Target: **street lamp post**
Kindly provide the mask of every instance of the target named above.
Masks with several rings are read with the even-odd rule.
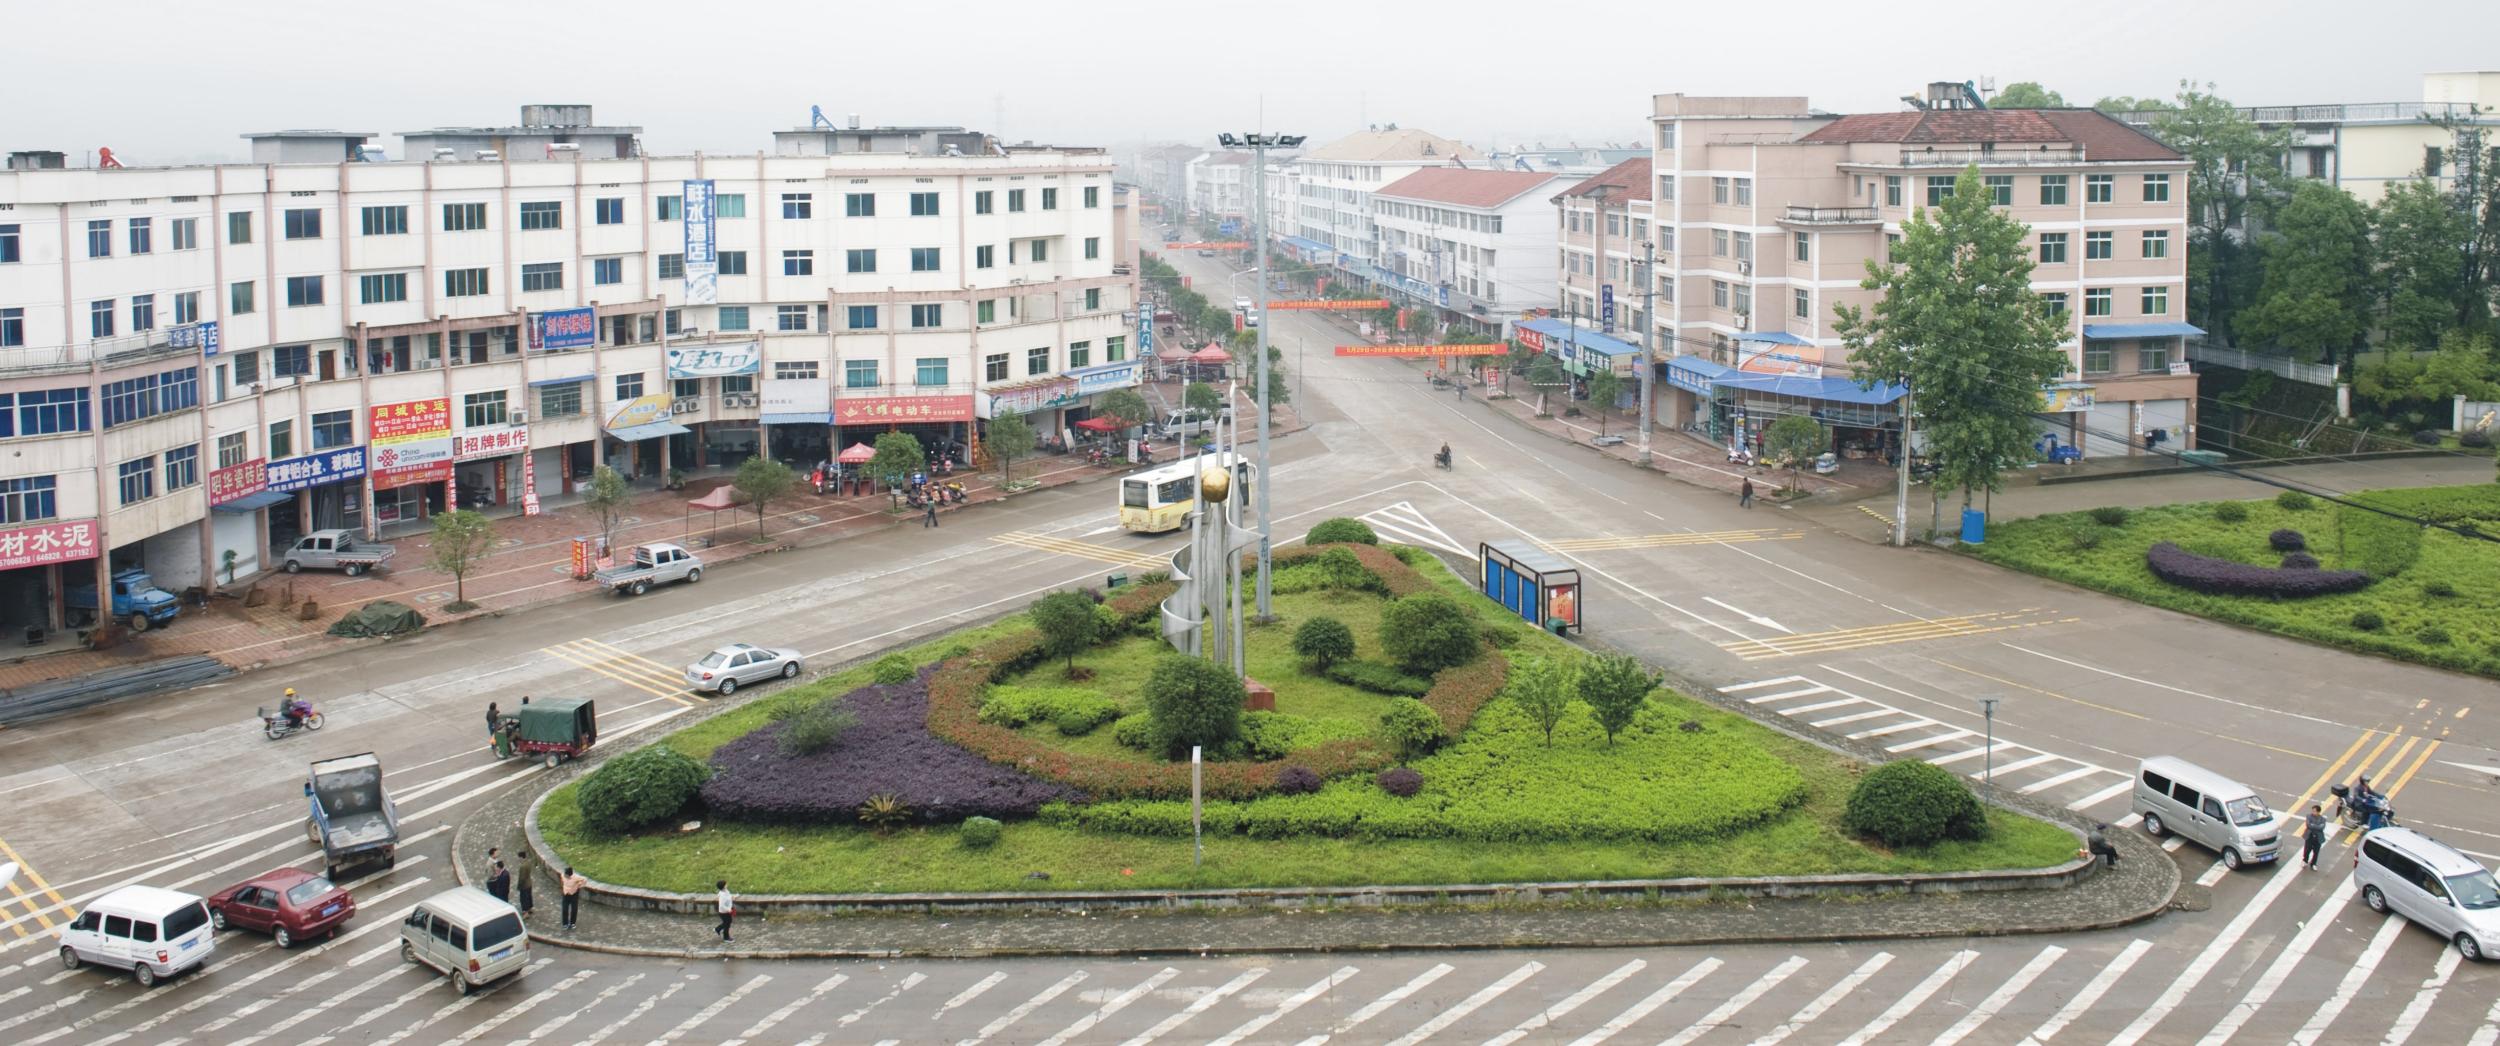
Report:
[[[1270,400],[1269,391],[1268,327],[1269,283],[1266,276],[1268,268],[1267,203],[1264,187],[1266,148],[1294,148],[1303,144],[1304,136],[1252,132],[1242,135],[1219,133],[1219,143],[1231,149],[1247,144],[1254,153],[1254,231],[1257,253],[1258,290],[1256,300],[1260,324],[1257,329],[1253,398],[1258,407],[1255,495],[1258,524],[1258,572],[1256,582],[1257,621],[1272,622],[1272,545],[1269,488],[1272,482],[1269,467]]]
[[[1655,243],[1645,239],[1640,244],[1644,255],[1639,273],[1642,284],[1642,303],[1640,341],[1641,358],[1639,380],[1640,409],[1639,414],[1639,462],[1645,468],[1652,464],[1651,429],[1653,424],[1654,400],[1653,384],[1655,367],[1653,341],[1655,276]]]
[[[1992,697],[1982,697],[1980,701],[1986,723],[1986,739],[1983,751],[1983,779],[1987,784],[1993,785],[1993,717],[2000,698]]]

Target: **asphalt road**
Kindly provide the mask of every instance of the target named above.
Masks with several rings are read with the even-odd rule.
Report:
[[[799,648],[820,668],[1013,608],[1052,588],[1089,582],[1178,543],[1118,532],[1109,484],[1094,484],[851,541],[733,564],[639,599],[592,598],[0,734],[0,858],[25,865],[0,922],[0,1041],[30,1042],[1101,1042],[2038,1042],[2401,1041],[2490,1043],[2500,1038],[2500,973],[2352,900],[2343,834],[2318,873],[2287,865],[2228,872],[2193,844],[2173,851],[2213,904],[2120,931],[2059,937],[1789,946],[1146,961],[664,962],[542,949],[526,977],[465,1001],[397,959],[391,933],[407,902],[448,884],[449,827],[480,800],[545,773],[483,752],[483,703],[533,693],[586,693],[600,700],[604,747],[621,748],[668,727],[705,699],[683,693],[678,667],[727,640]],[[1313,317],[1279,313],[1275,340],[1303,369],[1302,402],[1316,430],[1279,443],[1274,492],[1281,537],[1330,515],[1363,515],[1390,538],[1433,547],[1464,563],[1479,540],[1543,540],[1584,570],[1589,635],[1743,700],[2127,825],[2126,779],[2140,757],[2176,753],[2248,781],[2283,809],[2367,768],[2412,822],[2489,861],[2500,859],[2490,683],[2328,651],[2060,588],[1944,554],[1886,550],[1821,531],[1767,505],[1749,509],[1536,437],[1387,360],[1328,357],[1337,335]],[[355,882],[363,912],[341,942],[284,953],[249,935],[225,934],[212,966],[144,993],[123,976],[60,969],[48,944],[64,908],[135,880],[205,892],[278,864],[315,865],[297,789],[307,759],[370,750],[382,756],[412,844],[394,871]],[[322,704],[329,728],[276,743],[260,737],[252,710],[292,684]],[[1203,287],[1222,278],[1207,259],[1181,258]],[[1459,451],[1454,472],[1428,467],[1444,438]],[[2000,697],[1989,748],[1979,698]]]

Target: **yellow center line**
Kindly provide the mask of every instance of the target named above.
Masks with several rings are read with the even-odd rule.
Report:
[[[24,905],[27,911],[39,920],[43,920],[43,907],[38,900],[28,895],[15,881],[8,883],[10,892]],[[20,921],[12,920],[9,925],[20,939],[31,935]],[[8,906],[0,905],[0,912],[7,912]],[[51,929],[51,923],[44,922],[44,928]]]
[[[1725,648],[1753,644],[1776,644],[1784,648],[1800,643],[1808,643],[1828,639],[1847,639],[1879,635],[1895,632],[1953,627],[1959,624],[1995,618],[2000,615],[1989,613],[1944,618],[1917,620],[1780,637],[1775,640],[1738,640],[1721,643]]]
[[[2391,797],[2405,788],[2423,766],[2427,764],[2431,756],[2444,742],[2432,739],[2423,749],[2421,753],[2396,781],[2387,789],[2387,794]]]
[[[2400,735],[2401,727],[2396,731],[2391,731],[2356,767],[2356,775],[2362,777],[2375,776],[2384,781],[2394,767],[2402,763],[2405,758],[2422,740],[2419,736],[2404,737],[2404,742],[2386,764],[2373,771],[2379,755]],[[2360,830],[2353,830],[2345,835],[2342,841],[2348,845],[2361,834]],[[2389,789],[2376,789],[2383,796],[2389,795]]]
[[[2149,721],[2149,717],[2129,711],[2017,682],[1931,657],[1924,658],[1938,665],[1994,682],[2118,715]]]
[[[649,667],[653,672],[666,676],[674,682],[681,670],[660,663],[627,650],[592,639],[584,638],[574,642],[606,652],[621,660],[628,661]]]
[[[20,876],[34,884],[43,896],[48,897],[57,905],[66,907],[68,903],[5,839],[0,839],[0,852],[18,867]],[[52,929],[54,925],[39,900],[29,894],[13,879],[9,884],[10,889],[26,906],[28,910],[45,929]],[[21,922],[14,926],[20,937],[28,936]],[[0,905],[0,910],[5,910],[5,905]]]
[[[1775,648],[1769,653],[1743,655],[1745,660],[1761,660],[1783,654],[1826,653],[1886,645],[1937,639],[1959,638],[2078,621],[2079,617],[2003,624],[1986,627],[1959,625],[1926,633],[1900,634],[1827,642],[1805,649]]]
[[[627,673],[620,669],[612,668],[605,662],[590,658],[584,654],[559,647],[545,648],[551,654],[590,671],[663,698],[677,701],[682,705],[691,706],[691,702],[686,701],[675,691],[651,686],[646,678]]]
[[[2314,797],[2321,788],[2337,778],[2359,749],[2378,733],[2374,730],[2365,730],[2305,789],[2294,799],[2293,811],[2305,817],[2305,807],[2316,801]],[[2292,831],[2294,835],[2302,834],[2306,829],[2306,822],[2304,818],[2298,822]],[[2386,742],[2382,740],[2382,748]]]

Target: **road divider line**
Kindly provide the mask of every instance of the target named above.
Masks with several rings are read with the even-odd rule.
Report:
[[[2294,800],[2294,805],[2291,812],[2295,815],[2290,832],[2293,836],[2299,836],[2306,832],[2306,822],[2301,808],[2315,801],[2314,797],[2320,789],[2338,778],[2345,767],[2357,752],[2375,736],[2376,731],[2364,729],[2341,754],[2322,771]]]
[[[682,669],[664,664],[626,649],[591,638],[585,637],[575,641],[581,644],[595,648],[608,653],[618,660],[638,664],[649,668],[653,673],[673,679],[677,677]]]

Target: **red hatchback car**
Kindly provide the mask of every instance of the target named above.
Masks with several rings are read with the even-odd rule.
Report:
[[[280,948],[288,948],[295,942],[332,933],[354,914],[355,906],[351,894],[320,875],[291,868],[279,868],[217,892],[206,900],[216,929],[243,928],[271,933]]]

